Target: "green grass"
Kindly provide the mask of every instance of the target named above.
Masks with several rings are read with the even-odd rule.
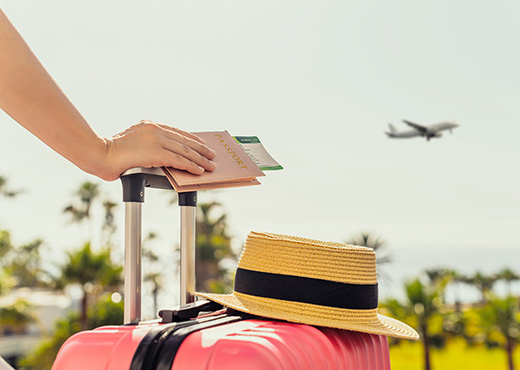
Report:
[[[508,370],[507,360],[507,356],[505,351],[499,348],[489,349],[483,346],[467,346],[463,340],[450,341],[444,350],[435,349],[431,351],[431,370],[463,370],[467,369],[476,370]],[[412,342],[407,342],[390,348],[390,353],[391,365],[392,370],[424,370],[422,343]],[[520,365],[520,350],[518,347],[514,354],[514,362],[517,369]]]

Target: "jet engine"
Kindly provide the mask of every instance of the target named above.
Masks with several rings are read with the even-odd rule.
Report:
[[[442,137],[442,133],[440,132],[434,132],[436,133],[432,133],[426,136],[427,141],[428,141],[432,138],[438,138]]]

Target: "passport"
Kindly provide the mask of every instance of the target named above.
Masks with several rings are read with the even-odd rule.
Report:
[[[205,140],[205,144],[216,152],[216,156],[213,160],[216,164],[216,169],[213,171],[206,171],[201,175],[195,175],[183,170],[176,169],[171,167],[163,167],[163,170],[174,189],[178,192],[182,192],[219,189],[226,188],[259,185],[260,183],[257,178],[265,175],[238,143],[227,131],[213,131],[209,132],[194,132],[194,134]]]

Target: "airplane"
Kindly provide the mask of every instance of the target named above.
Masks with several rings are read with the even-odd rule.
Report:
[[[419,136],[424,137],[429,141],[432,138],[438,138],[442,136],[442,132],[439,131],[450,130],[448,131],[452,132],[452,130],[460,125],[457,121],[446,121],[430,125],[425,126],[414,123],[407,120],[402,121],[413,128],[413,130],[399,131],[392,125],[394,124],[389,123],[390,132],[384,132],[391,138],[410,138]]]

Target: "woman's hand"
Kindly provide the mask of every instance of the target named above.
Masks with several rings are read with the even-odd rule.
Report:
[[[126,170],[133,167],[160,167],[165,166],[185,170],[191,173],[199,175],[206,171],[213,171],[216,165],[212,160],[215,156],[215,152],[204,144],[204,140],[194,135],[179,129],[147,120],[142,121],[109,139],[105,139],[106,145],[106,156],[103,164],[96,175],[106,180],[115,180]]]

